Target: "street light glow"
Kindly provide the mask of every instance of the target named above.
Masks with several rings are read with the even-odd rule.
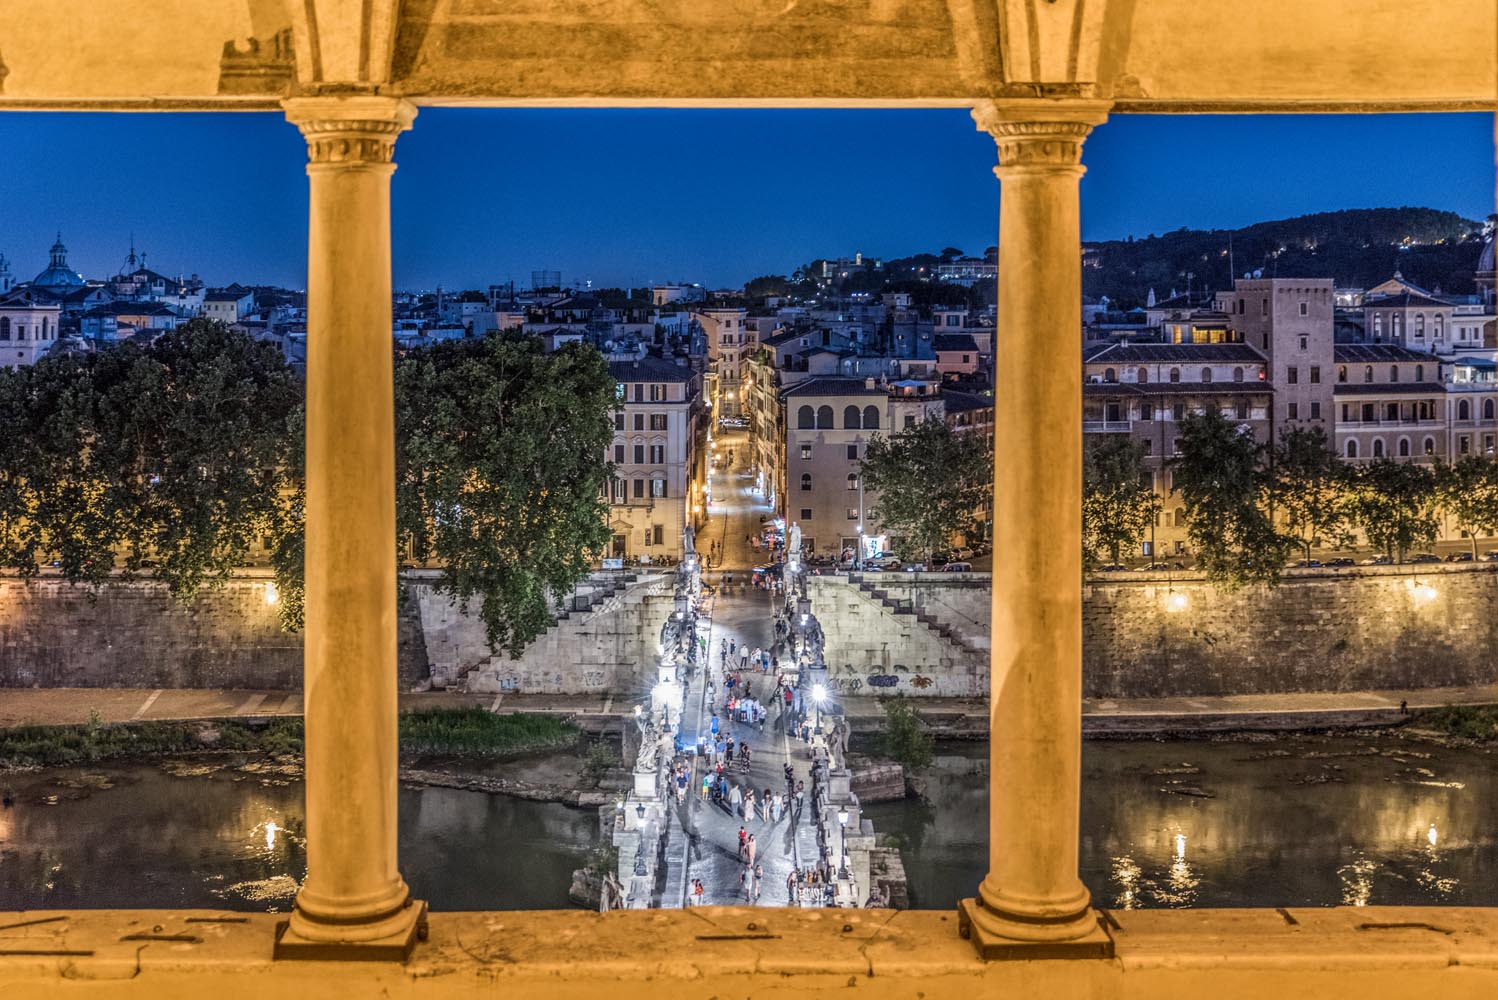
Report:
[[[263,596],[265,604],[273,606],[278,603],[279,597],[279,593],[277,585],[272,581],[266,581],[263,587]]]
[[[814,701],[820,705],[826,699],[827,693],[825,686],[821,684],[817,684],[813,686],[812,695]]]

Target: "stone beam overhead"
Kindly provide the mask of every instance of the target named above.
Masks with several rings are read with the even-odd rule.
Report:
[[[1093,96],[1114,101],[1114,111],[1498,110],[1498,6],[1488,0],[1257,0],[1246,5],[1179,0],[750,0],[730,5],[681,0],[117,0],[103,19],[94,0],[0,0],[0,46],[8,72],[0,81],[0,108],[272,109],[290,92],[394,92],[427,105],[965,106],[978,99],[1023,96]]]
[[[397,27],[399,0],[285,0],[292,21],[297,57],[297,83],[302,90],[315,92],[373,90],[391,82],[391,60]]]

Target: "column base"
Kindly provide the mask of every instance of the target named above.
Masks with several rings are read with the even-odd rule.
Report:
[[[326,941],[307,939],[291,930],[290,920],[277,922],[273,960],[330,961],[355,961],[406,962],[417,942],[427,940],[427,905],[424,901],[408,900],[389,934],[365,941]]]
[[[958,901],[959,934],[973,943],[981,958],[986,961],[1003,961],[1109,959],[1114,958],[1114,943],[1101,917],[1096,918],[1094,925],[1081,936],[1063,940],[1050,941],[1007,937],[1002,933],[1005,918],[984,906],[980,899],[969,898]]]

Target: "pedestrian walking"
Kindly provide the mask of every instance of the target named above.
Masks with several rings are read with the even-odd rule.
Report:
[[[753,870],[753,877],[752,881],[753,891],[753,899],[756,903],[761,895],[764,874],[762,864],[755,864]]]
[[[740,655],[740,670],[743,671],[748,669],[750,654],[747,646],[745,647],[741,647],[739,651]]]
[[[695,905],[700,906],[704,904],[705,889],[704,884],[700,879],[696,879],[694,887]]]
[[[740,871],[739,880],[739,892],[746,900],[750,898],[749,874],[747,869]]]
[[[746,856],[749,864],[753,865],[755,861],[757,850],[757,844],[754,834],[749,834],[746,844]]]
[[[729,801],[732,812],[736,815],[740,812],[740,807],[742,800],[742,794],[740,789],[737,784],[731,784],[731,789],[729,795]]]
[[[742,859],[745,855],[748,836],[745,826],[741,825],[738,832],[738,847],[739,857]]]
[[[709,801],[713,782],[712,776],[705,774],[702,780],[700,799],[704,802]]]
[[[767,787],[764,790],[761,800],[762,816],[765,822],[772,822],[772,814],[771,810],[772,804],[772,794],[771,789]]]
[[[757,819],[757,809],[756,794],[752,788],[745,793],[744,808],[744,817],[746,821]]]

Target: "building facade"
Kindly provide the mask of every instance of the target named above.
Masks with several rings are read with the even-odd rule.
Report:
[[[703,505],[700,490],[700,430],[705,423],[700,378],[688,365],[648,355],[635,361],[610,361],[610,373],[618,385],[618,408],[614,413],[615,434],[606,458],[614,466],[609,498],[610,541],[606,556],[654,561],[662,557],[679,561],[684,551],[684,529],[701,515]]]

